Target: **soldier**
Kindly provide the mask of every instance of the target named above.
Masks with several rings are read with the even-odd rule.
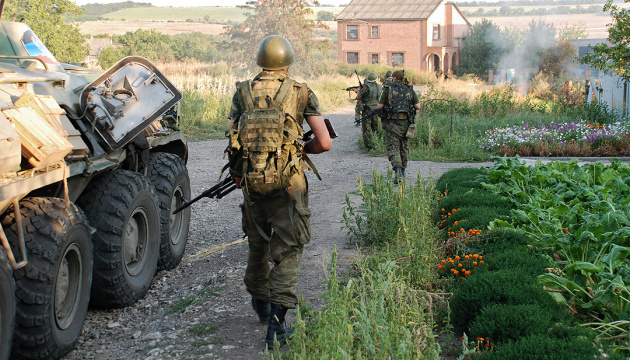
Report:
[[[393,180],[396,184],[404,179],[408,158],[408,139],[414,136],[415,128],[415,110],[420,110],[420,105],[418,97],[411,85],[407,85],[404,76],[404,70],[395,70],[393,74],[391,85],[384,88],[380,98],[378,109],[385,108],[386,117],[384,121],[384,126],[386,133],[386,146],[389,160],[394,171],[394,178]]]
[[[391,84],[392,80],[392,76],[393,72],[392,70],[388,70],[385,74],[384,81],[383,79],[382,85],[384,86],[388,86]]]
[[[357,97],[356,101],[355,110],[355,120],[361,118],[364,109],[364,105],[362,101]],[[358,86],[352,88],[352,92],[353,90],[356,94],[357,93],[362,90],[362,87]],[[368,78],[364,79],[363,83],[364,85],[367,79]],[[360,124],[356,122],[356,126],[360,126]]]
[[[363,105],[363,109],[360,117],[367,115],[378,107],[378,102],[382,89],[381,85],[377,83],[378,77],[375,72],[371,72],[365,80],[364,85],[360,90],[355,90],[357,93],[357,102],[361,102]],[[361,123],[362,129],[362,136],[364,145],[367,150],[372,149],[374,145],[370,133],[378,131],[378,124],[379,120],[378,116],[373,116],[372,118],[365,120]]]
[[[263,69],[254,79],[237,83],[237,90],[233,97],[229,115],[230,125],[228,153],[230,157],[230,173],[239,188],[243,189],[242,219],[243,229],[248,236],[249,254],[244,280],[247,290],[252,296],[252,306],[261,322],[269,322],[265,342],[273,348],[274,337],[283,345],[292,331],[283,327],[287,310],[294,308],[298,301],[295,291],[298,279],[304,245],[310,241],[310,210],[308,204],[307,181],[303,170],[308,169],[306,153],[315,155],[331,149],[331,140],[320,111],[317,97],[306,85],[290,79],[287,69],[296,61],[291,44],[283,37],[272,34],[261,41],[256,58],[256,64]],[[315,136],[305,143],[301,142],[303,133],[302,124],[305,119]],[[270,269],[270,260],[275,265]]]

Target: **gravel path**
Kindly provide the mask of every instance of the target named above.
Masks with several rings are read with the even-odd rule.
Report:
[[[242,195],[236,191],[221,200],[203,200],[193,205],[189,238],[185,257],[179,267],[171,271],[158,273],[148,294],[135,305],[122,309],[89,311],[79,345],[64,359],[262,359],[266,326],[258,322],[249,304],[249,297],[242,282],[247,256],[247,243],[237,241],[243,237],[239,205],[242,201]],[[323,179],[319,181],[309,172],[310,188],[309,202],[312,210],[312,240],[305,248],[298,290],[311,305],[317,308],[321,306],[320,294],[325,291],[323,273],[335,246],[339,254],[339,267],[348,266],[356,252],[356,246],[349,243],[346,232],[340,230],[343,223],[342,212],[346,191],[354,190],[359,176],[369,180],[373,167],[385,172],[388,165],[386,157],[376,158],[368,156],[356,147],[361,132],[353,123],[353,106],[333,114],[327,114],[339,135],[329,153],[311,156]],[[214,184],[225,161],[222,156],[226,140],[191,143],[188,167],[193,195],[197,194]],[[439,176],[453,168],[488,166],[492,163],[437,163],[425,161],[410,162],[407,175],[415,179],[419,170],[423,179]],[[191,303],[186,308],[185,300]],[[289,323],[293,315],[290,311]]]

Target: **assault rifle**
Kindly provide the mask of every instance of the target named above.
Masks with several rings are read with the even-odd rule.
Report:
[[[364,121],[369,119],[377,115],[381,115],[384,111],[385,108],[384,107],[382,108],[378,108],[374,110],[368,114],[360,118],[355,120],[355,124],[359,125],[360,124]]]
[[[218,183],[209,189],[204,191],[200,195],[189,201],[183,198],[182,199],[183,205],[174,210],[171,214],[176,214],[185,209],[194,203],[205,197],[211,198],[215,198],[220,199],[231,192],[236,189],[236,184],[233,178],[229,175]]]
[[[353,91],[355,89],[361,89],[363,86],[359,76],[357,70],[355,70],[355,73],[357,77],[359,84],[359,86],[354,86],[345,88],[345,91]]]
[[[189,201],[183,198],[182,199],[183,204],[172,212],[172,214],[177,214],[199,200],[205,197],[220,199],[222,198],[237,188],[234,180],[229,174],[224,179],[199,195],[193,199]],[[324,119],[324,122],[332,140],[338,136],[337,135],[329,119]],[[313,132],[312,130],[308,130],[304,135],[302,140],[307,141],[311,139]]]

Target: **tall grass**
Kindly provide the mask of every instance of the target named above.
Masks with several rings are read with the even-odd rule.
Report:
[[[290,352],[276,352],[265,356],[269,359],[305,359],[322,358],[345,359],[403,359],[438,358],[439,351],[433,334],[434,322],[433,295],[428,291],[434,289],[437,238],[431,218],[431,204],[436,204],[432,185],[424,183],[418,178],[415,186],[410,183],[394,186],[391,181],[391,172],[385,176],[374,170],[372,184],[359,181],[358,192],[362,198],[362,205],[355,206],[347,197],[344,215],[346,229],[358,238],[360,246],[374,254],[352,265],[354,271],[343,280],[337,276],[337,252],[333,252],[331,264],[327,272],[327,291],[323,295],[325,303],[321,311],[316,311],[302,301],[293,328],[295,332],[289,343]]]

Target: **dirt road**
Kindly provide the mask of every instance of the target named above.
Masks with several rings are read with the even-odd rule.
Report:
[[[242,200],[242,194],[234,192],[221,200],[203,200],[193,205],[191,227],[185,259],[177,269],[157,274],[150,292],[137,304],[124,309],[90,311],[78,346],[65,359],[259,359],[263,357],[266,326],[258,322],[249,304],[250,297],[245,290],[242,280],[247,259],[247,244],[241,242],[216,252],[211,252],[239,240],[242,236],[239,204]],[[346,191],[354,190],[359,176],[369,180],[373,167],[385,172],[388,165],[387,159],[370,157],[358,149],[359,128],[353,125],[353,108],[349,107],[335,114],[327,114],[339,135],[329,153],[311,156],[324,181],[319,181],[309,172],[310,204],[312,212],[312,240],[305,248],[301,275],[298,290],[310,304],[317,308],[321,306],[320,294],[325,291],[323,271],[335,246],[339,254],[339,265],[344,266],[351,262],[357,246],[350,243],[345,231],[340,231],[343,224],[342,212]],[[221,156],[227,142],[223,140],[191,143],[188,166],[193,194],[197,194],[214,184],[225,161]],[[424,179],[436,177],[453,168],[487,166],[491,163],[438,163],[419,161],[410,163],[407,174],[415,179],[419,170]],[[294,318],[290,311],[289,322]]]

